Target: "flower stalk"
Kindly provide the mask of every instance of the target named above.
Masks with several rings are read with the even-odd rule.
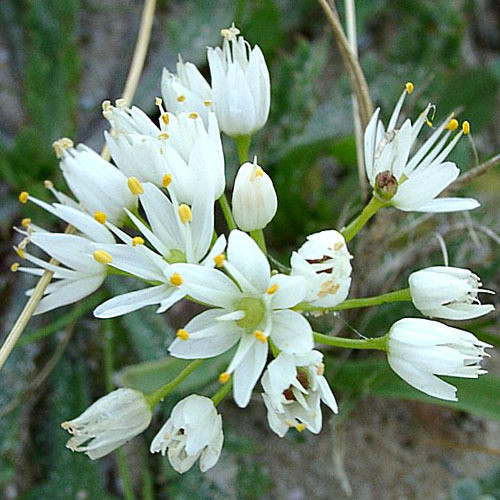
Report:
[[[360,215],[355,218],[350,224],[341,231],[346,241],[348,242],[354,238],[357,235],[370,219],[372,217],[376,214],[379,209],[387,205],[387,203],[373,196],[367,205],[363,209]]]
[[[229,380],[229,381],[222,385],[216,393],[211,398],[215,406],[217,406],[225,397],[231,390],[232,386],[232,379]]]
[[[409,287],[405,289],[398,290],[377,296],[364,298],[349,299],[335,306],[329,307],[319,307],[306,303],[299,304],[292,309],[305,312],[330,312],[356,308],[371,307],[386,303],[408,301],[412,300]]]
[[[203,359],[195,360],[189,364],[172,380],[151,393],[150,393],[145,396],[147,401],[152,409],[170,392],[176,387],[194,371],[199,367],[204,360]]]
[[[224,192],[221,197],[219,199],[219,203],[221,208],[229,230],[230,231],[237,228],[237,226],[232,213],[229,203],[225,194]]]
[[[313,331],[314,340],[319,343],[336,347],[355,349],[365,349],[386,351],[387,340],[386,336],[374,338],[360,339],[354,339],[339,337],[334,337],[319,333]]]

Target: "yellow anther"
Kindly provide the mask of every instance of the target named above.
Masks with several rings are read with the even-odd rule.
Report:
[[[427,126],[431,128],[433,127],[433,123],[426,117],[425,121],[426,121]]]
[[[264,175],[264,171],[263,170],[260,166],[256,166],[256,168],[254,168],[252,172],[251,179],[252,181],[256,179],[258,177],[260,177]]]
[[[470,132],[470,125],[469,121],[464,121],[462,124],[462,130],[464,135],[468,135]]]
[[[169,124],[169,119],[170,121],[168,113],[165,113],[161,115],[161,118],[164,124],[167,125]]]
[[[182,94],[178,96],[177,99],[178,102],[184,102],[186,98],[184,94]]]
[[[188,222],[192,221],[192,214],[191,210],[189,206],[185,204],[181,204],[178,209],[178,212],[182,223],[185,224]]]
[[[95,211],[93,216],[95,220],[101,224],[103,224],[106,222],[107,218],[106,214],[104,212],[100,211]]]
[[[64,137],[54,142],[53,142],[52,146],[55,152],[57,158],[61,158],[65,150],[73,147],[74,145],[73,141],[68,138]]]
[[[18,199],[21,203],[26,204],[28,200],[29,195],[27,191],[23,191],[19,194]]]
[[[324,373],[325,369],[325,365],[321,362],[320,362],[317,367],[317,369],[316,371],[318,376],[322,376]]]
[[[203,104],[208,107],[212,105],[212,100],[211,100],[207,99],[209,100],[205,100],[204,99]]]
[[[219,268],[221,268],[223,265],[226,259],[225,255],[222,252],[214,257],[215,266]]]
[[[318,298],[322,298],[328,295],[332,295],[336,293],[339,289],[340,285],[331,281],[325,281],[321,286],[319,291],[317,292]]]
[[[116,99],[115,103],[116,107],[117,107],[123,110],[125,107],[126,109],[126,103],[125,99],[121,98],[117,99]]]
[[[274,284],[267,288],[266,293],[270,295],[274,294],[278,289],[279,288],[278,284],[274,283],[276,284]]]
[[[143,238],[139,236],[137,236],[133,238],[131,243],[133,247],[137,246],[138,245],[144,245],[145,242]]]
[[[162,185],[163,187],[167,187],[171,184],[172,180],[172,175],[170,174],[165,174],[162,179]]]
[[[230,378],[230,374],[226,372],[222,372],[219,376],[219,382],[222,384],[224,384],[228,382]]]
[[[303,432],[306,428],[307,427],[306,424],[302,423],[298,424],[295,427],[298,432]]]
[[[414,90],[414,84],[412,82],[408,82],[405,84],[406,90],[409,93],[407,94],[412,94]]]
[[[257,329],[254,333],[255,338],[261,342],[262,343],[266,343],[267,341],[267,337],[262,331],[258,330]]]
[[[193,112],[191,113],[187,116],[191,119],[195,119],[199,117],[198,113]]]
[[[23,218],[21,222],[22,227],[26,228],[27,229],[31,223],[31,218]]]
[[[112,256],[107,252],[103,250],[97,250],[93,252],[93,256],[96,261],[101,264],[106,265],[111,263],[112,261]]]
[[[232,23],[231,28],[221,29],[221,36],[222,36],[228,40],[229,40],[241,33],[239,29],[235,27],[234,23]]]
[[[453,131],[457,129],[459,125],[459,121],[454,118],[452,118],[448,123],[445,128],[451,131]]]
[[[185,341],[189,339],[189,334],[186,330],[182,329],[178,329],[176,333],[177,338],[178,338],[181,340]]]
[[[10,267],[10,270],[13,272],[17,272],[19,268],[19,264],[18,262],[14,262]]]
[[[111,102],[108,100],[104,100],[102,103],[102,110],[105,112],[109,112],[111,109]]]
[[[21,259],[26,259],[25,252],[24,248],[16,247],[15,250],[17,254]]]
[[[344,244],[343,242],[336,242],[333,247],[334,252],[335,251],[339,251],[342,247],[343,249]]]
[[[129,188],[133,195],[137,195],[145,193],[141,183],[140,182],[136,177],[131,177],[129,178],[128,179],[127,184]]]
[[[183,280],[180,274],[176,272],[174,272],[170,278],[170,283],[174,286],[178,287],[178,286],[182,285],[183,281]]]
[[[160,106],[162,106],[163,101],[161,97],[155,97],[155,105],[159,107]]]
[[[44,186],[45,188],[50,190],[54,188],[53,182],[49,180],[45,180],[44,182]]]
[[[158,135],[159,140],[160,139],[165,140],[169,138],[171,136],[168,133],[164,132],[163,132]],[[161,153],[163,152],[161,151],[160,151]]]

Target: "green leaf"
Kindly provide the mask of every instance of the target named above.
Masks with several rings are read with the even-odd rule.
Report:
[[[114,376],[118,386],[129,387],[146,393],[151,392],[175,378],[191,361],[189,360],[183,360],[171,357],[169,357],[159,360],[146,362],[125,367]],[[232,351],[228,351],[228,354],[205,360],[203,364],[174,389],[171,394],[177,394],[194,392],[205,386],[211,382],[217,380],[218,376],[224,369],[231,357]]]
[[[415,389],[407,384],[392,371],[385,361],[348,361],[338,368],[332,359],[326,359],[327,370],[327,375],[334,389],[349,390],[366,395],[370,395],[429,403],[448,407],[457,410],[462,411],[492,420],[500,420],[500,378],[490,374],[474,379],[443,377],[458,388],[458,402],[445,401],[431,397]]]

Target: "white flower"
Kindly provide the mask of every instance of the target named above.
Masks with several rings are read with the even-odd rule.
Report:
[[[196,112],[175,114],[165,112],[161,99],[156,99],[161,113],[159,121],[160,127],[156,125],[140,110],[134,107],[130,109],[121,105],[114,107],[108,101],[103,105],[104,115],[112,126],[111,132],[105,135],[112,156],[118,167],[128,176],[136,177],[140,182],[151,182],[160,187],[164,186],[167,174],[173,178],[171,187],[175,192],[179,201],[191,204],[201,191],[207,189],[202,180],[208,177],[212,180],[214,199],[221,197],[225,187],[224,158],[217,119],[213,113],[208,114],[206,128],[200,115]]]
[[[168,448],[168,458],[173,468],[179,473],[183,473],[190,469],[199,457],[200,459],[199,467],[202,473],[214,466],[218,460],[222,449],[223,442],[222,417],[218,413],[211,399],[193,394],[178,402],[173,409],[170,417],[155,437],[150,448],[151,453],[161,452],[163,456]]]
[[[396,129],[397,120],[407,91],[405,90],[397,103],[386,130],[383,124],[378,118],[380,109],[376,110],[366,128],[364,137],[365,163],[367,175],[376,195],[383,200],[404,211],[437,212],[450,212],[477,208],[480,204],[473,198],[436,198],[443,190],[457,178],[460,172],[454,162],[444,161],[464,132],[460,131],[452,140],[448,142],[449,137],[458,126],[458,122],[454,118],[445,120],[416,152],[410,157],[410,153],[420,131],[425,123],[429,123],[428,116],[431,106],[430,104],[413,125],[408,118],[400,128]]]
[[[177,338],[168,349],[172,356],[188,359],[208,358],[219,355],[238,343],[238,347],[226,372],[221,375],[220,381],[227,381],[230,374],[234,372],[233,392],[236,403],[242,408],[248,404],[253,389],[263,369],[267,359],[269,337],[279,350],[289,354],[304,354],[313,348],[312,330],[305,318],[298,313],[289,309],[304,299],[305,290],[303,278],[278,274],[271,277],[269,262],[254,241],[246,234],[238,230],[234,230],[230,233],[226,260],[222,254],[215,257],[216,264],[226,270],[233,279],[216,269],[186,264],[177,264],[173,266],[183,279],[188,294],[196,300],[215,307],[196,316],[182,329],[178,331]]]
[[[297,252],[293,252],[291,259],[291,276],[304,276],[307,284],[307,291],[305,300],[319,307],[332,307],[344,301],[348,294],[351,281],[351,266],[350,261],[352,257],[349,253],[343,236],[335,230],[325,230],[308,236],[306,241]]]
[[[152,414],[150,406],[141,392],[126,388],[120,388],[99,399],[88,408],[78,417],[70,421],[64,422],[60,425],[73,436],[65,446],[73,451],[84,452],[93,460],[103,457],[121,446],[147,428],[151,422]]]
[[[456,320],[470,319],[484,315],[494,310],[494,305],[481,305],[478,296],[478,292],[485,292],[494,293],[487,290],[481,289],[481,282],[478,276],[467,269],[441,266],[435,266],[412,273],[409,278],[409,283],[412,300],[416,308],[420,310],[425,316]]]
[[[272,181],[270,178],[257,163],[255,159],[253,164],[249,162],[242,165],[238,171],[234,184],[232,199],[232,207],[235,220],[239,228],[245,231],[251,231],[265,228],[275,215],[277,210],[277,198]]]
[[[271,429],[282,438],[291,426],[301,431],[306,428],[315,433],[319,433],[322,426],[322,415],[319,402],[323,401],[334,413],[338,413],[338,407],[332,392],[323,374],[324,366],[322,362],[323,356],[320,352],[314,350],[302,356],[294,356],[282,353],[269,364],[261,380],[264,391],[262,395],[268,411],[267,418]]]
[[[189,62],[184,63],[179,55],[179,60],[176,66],[177,74],[172,74],[165,68],[163,69],[161,85],[163,98],[166,104],[166,108],[176,114],[183,111],[188,112],[195,112],[201,116],[205,124],[207,124],[208,114],[212,104],[212,92],[209,84],[199,71],[195,65]]]
[[[211,77],[213,105],[221,130],[232,137],[251,135],[263,127],[267,120],[270,106],[270,81],[269,72],[261,50],[257,45],[252,49],[242,36],[238,37],[239,31],[233,25],[230,29],[225,29],[221,32],[224,37],[223,48],[208,48],[208,59]]]
[[[225,246],[225,236],[220,236],[208,254],[214,227],[214,200],[210,189],[205,189],[194,201],[192,208],[184,204],[179,204],[171,190],[172,201],[153,184],[146,183],[140,186],[144,193],[139,196],[148,224],[130,212],[129,216],[144,237],[130,237],[122,232],[118,233],[125,245],[105,245],[100,248],[110,254],[112,260],[109,265],[139,278],[151,284],[149,287],[117,296],[110,299],[97,307],[94,312],[95,316],[101,318],[114,317],[128,313],[149,305],[159,304],[158,313],[163,312],[185,296],[186,292],[183,286],[183,280],[168,262],[179,262],[202,263],[209,266],[215,265],[213,257],[223,251]],[[144,245],[146,239],[151,244],[154,251]],[[210,185],[208,179],[204,187]]]
[[[64,146],[60,146],[61,140],[53,145],[61,159],[60,168],[69,187],[84,208],[91,214],[97,211],[101,211],[105,213],[109,220],[118,225],[122,222],[125,216],[123,208],[134,209],[137,205],[137,201],[127,186],[127,179],[122,172],[86,146],[81,144],[73,148],[72,143],[65,139]]]
[[[115,240],[109,230],[90,216],[75,208],[58,204],[51,205],[29,195],[28,199],[73,226],[79,231],[79,235],[51,233],[30,224],[29,219],[25,225],[27,232],[21,231],[27,236],[16,249],[19,256],[39,267],[20,267],[16,265],[14,269],[20,271],[39,276],[46,270],[52,271],[54,281],[47,286],[44,296],[38,305],[34,314],[40,314],[62,306],[76,302],[91,294],[100,287],[107,275],[106,265],[95,260],[94,253],[104,244],[113,244]],[[32,243],[49,255],[59,261],[61,265],[57,266],[32,255],[26,249],[27,243]],[[29,296],[33,293],[32,289],[26,292]]]
[[[475,378],[487,372],[480,365],[481,360],[486,356],[485,349],[492,346],[479,340],[471,333],[444,325],[438,322],[424,319],[406,318],[395,322],[388,333],[387,353],[389,365],[399,376],[409,384],[419,390],[434,397],[452,401],[456,401],[456,387],[440,379],[435,375]]]

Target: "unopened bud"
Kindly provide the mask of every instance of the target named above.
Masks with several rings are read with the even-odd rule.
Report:
[[[277,209],[277,196],[272,181],[259,165],[254,162],[253,164],[248,162],[242,165],[239,170],[235,180],[232,201],[233,214],[236,222],[239,228],[245,231],[250,231],[264,228],[272,219],[276,213]]]
[[[383,201],[388,201],[393,198],[396,193],[398,189],[398,182],[395,176],[389,171],[383,171],[376,176],[374,189],[377,196]]]

